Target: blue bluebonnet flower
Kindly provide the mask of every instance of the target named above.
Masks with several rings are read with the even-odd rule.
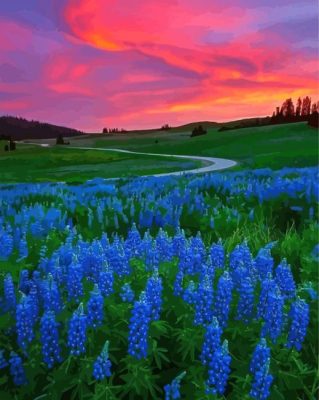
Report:
[[[214,315],[217,319],[221,327],[224,328],[227,326],[230,309],[230,305],[232,300],[233,283],[228,271],[225,271],[218,281],[217,288],[214,305],[213,309]]]
[[[197,294],[195,282],[191,280],[186,288],[183,293],[182,296],[183,299],[186,303],[191,305],[195,303]]]
[[[289,348],[295,347],[296,351],[300,351],[307,332],[307,328],[309,323],[309,306],[303,299],[297,298],[297,300],[291,304],[291,308],[289,313],[289,317],[291,321],[290,330],[289,328],[287,346]]]
[[[158,272],[156,271],[153,276],[148,279],[146,285],[145,292],[146,300],[151,306],[151,319],[154,321],[159,319],[161,310],[162,302],[162,293],[163,289],[162,280],[158,275]]]
[[[11,352],[9,361],[10,365],[10,373],[12,377],[13,381],[16,386],[20,386],[25,385],[27,384],[27,380],[26,376],[25,371],[21,357],[14,352]]]
[[[159,265],[159,256],[155,243],[144,249],[145,259],[145,267],[147,271],[154,271],[158,269]]]
[[[95,283],[94,288],[91,292],[91,295],[89,300],[87,304],[87,320],[88,326],[92,326],[94,328],[102,324],[103,318],[103,313],[104,299],[100,292],[99,288],[97,284],[96,285]]]
[[[212,265],[217,268],[224,268],[225,262],[225,250],[222,244],[222,242],[220,238],[217,244],[216,243],[212,244],[211,248],[210,249],[210,254]]]
[[[254,281],[255,281],[257,273],[255,263],[251,253],[248,246],[246,242],[243,243],[237,246],[230,254],[229,259],[229,263],[231,276],[235,286],[237,286],[240,284],[241,280],[244,276],[249,277]]]
[[[13,238],[11,234],[0,228],[0,260],[2,260],[6,261],[11,255],[13,251]]]
[[[174,255],[179,257],[181,254],[186,245],[187,241],[185,237],[185,233],[184,230],[179,227],[178,227],[175,235],[173,238],[173,244],[172,242],[173,249],[173,253]]]
[[[53,367],[55,363],[58,363],[62,361],[60,348],[59,343],[58,323],[56,322],[54,313],[51,311],[46,311],[42,317],[40,323],[40,339],[42,346],[42,352],[43,360],[49,368]]]
[[[144,292],[142,292],[139,300],[135,302],[131,314],[129,328],[128,343],[129,341],[128,352],[129,354],[137,359],[141,359],[147,357],[148,343],[148,336],[149,328],[151,320],[151,305],[147,302],[146,297]]]
[[[62,303],[60,294],[58,286],[53,277],[52,274],[48,274],[48,278],[44,281],[43,281],[41,286],[42,288],[41,292],[43,303],[43,307],[45,311],[53,310],[56,313],[60,312],[62,308]]]
[[[255,259],[255,263],[257,271],[259,278],[261,281],[265,279],[268,275],[272,275],[273,271],[274,261],[271,255],[271,252],[269,248],[263,248],[261,249],[260,249]]]
[[[131,287],[129,283],[126,283],[122,286],[120,294],[121,299],[125,302],[127,302],[131,303],[134,299],[134,292]]]
[[[68,296],[69,300],[74,299],[77,301],[83,296],[82,274],[82,272],[79,264],[73,264],[68,267],[69,268],[67,276],[67,284],[66,284]]]
[[[270,360],[268,359],[266,363],[258,370],[254,373],[254,378],[252,383],[252,387],[250,392],[250,396],[254,399],[259,400],[265,400],[269,397],[270,393],[270,388],[273,381],[273,377],[269,372],[269,366]]]
[[[261,281],[261,288],[258,305],[257,306],[257,317],[260,318],[264,318],[265,316],[268,305],[269,299],[270,294],[277,288],[277,285],[274,279],[273,280],[270,274],[268,274],[267,278]]]
[[[262,337],[260,341],[257,345],[255,349],[251,360],[250,367],[250,372],[254,373],[255,372],[261,370],[262,368],[267,362],[270,358],[270,349],[267,345],[266,339]]]
[[[183,290],[183,284],[184,274],[182,270],[178,270],[178,271],[176,275],[173,288],[173,292],[175,296],[180,296]]]
[[[208,365],[210,362],[214,353],[220,346],[221,337],[222,333],[222,330],[219,325],[216,317],[213,317],[213,319],[212,323],[207,326],[205,334],[204,339],[202,350],[200,357],[201,360],[203,365]]]
[[[2,369],[6,368],[9,364],[4,355],[4,351],[2,348],[0,351],[0,369]]]
[[[206,384],[207,384],[206,391],[207,394],[217,394],[221,395],[225,392],[228,378],[230,372],[230,368],[231,358],[229,354],[228,347],[228,341],[224,339],[223,345],[218,348],[214,353],[209,364],[208,373],[208,378]]]
[[[98,281],[98,285],[102,295],[106,297],[110,296],[114,291],[113,287],[114,283],[114,278],[113,271],[109,269],[107,265],[105,265],[103,269],[100,273]]]
[[[128,251],[128,254],[130,258],[136,257],[140,257],[141,253],[141,237],[139,231],[138,231],[135,223],[133,223],[131,228],[128,232],[128,234],[127,238],[125,242],[125,247]]]
[[[272,291],[269,295],[266,309],[264,318],[265,322],[262,329],[262,337],[269,336],[274,343],[276,342],[282,331],[284,320],[284,313],[283,309],[284,305],[284,299],[281,294],[279,289]]]
[[[239,298],[237,308],[237,312],[236,319],[244,321],[246,324],[250,321],[253,316],[254,312],[254,287],[249,277],[244,277],[241,282],[238,288]]]
[[[15,312],[16,306],[16,298],[15,289],[11,274],[9,273],[5,276],[4,281],[4,290],[5,308],[11,312]]]
[[[29,298],[23,294],[20,302],[17,306],[16,311],[16,321],[17,341],[20,347],[24,350],[26,350],[28,344],[33,340],[34,336],[33,325],[34,325],[33,312],[32,305]]]
[[[276,273],[275,278],[278,285],[284,297],[291,298],[295,296],[296,288],[296,287],[292,273],[289,265],[288,265],[286,260],[285,259],[277,266],[276,271]]]
[[[205,263],[203,264],[202,265],[202,269],[200,273],[200,279],[203,279],[205,275],[209,277],[213,283],[214,280],[216,269],[211,260],[211,258],[209,254],[208,256]]]
[[[27,294],[29,293],[30,285],[29,275],[29,271],[25,269],[24,269],[22,270],[21,270],[19,278],[19,290],[25,294]]]
[[[38,318],[39,314],[39,310],[40,306],[39,303],[39,299],[37,286],[32,280],[30,284],[30,289],[29,294],[27,297],[29,303],[31,307],[31,315],[33,323],[34,324],[35,324]]]
[[[170,261],[173,255],[173,251],[172,242],[165,231],[161,228],[160,228],[156,237],[156,245],[161,262],[162,261]]]
[[[108,252],[107,256],[107,260],[110,268],[113,271],[121,277],[125,275],[129,275],[131,271],[129,260],[128,256],[127,256],[123,247],[122,243],[118,237],[115,237],[114,241]]]
[[[94,363],[93,370],[93,376],[95,379],[100,381],[106,378],[111,376],[111,367],[112,365],[110,360],[109,359],[109,343],[107,340],[106,342],[102,350],[102,351]]]
[[[75,355],[85,354],[86,333],[87,327],[87,318],[83,311],[83,304],[81,303],[78,308],[73,314],[69,323],[68,338],[68,346],[70,350],[70,354]]]
[[[23,237],[20,238],[19,247],[19,258],[20,260],[25,258],[28,257],[28,244],[26,239],[26,235],[24,233]]]
[[[177,400],[181,398],[180,391],[180,387],[181,381],[186,374],[186,372],[184,371],[174,379],[173,380],[171,383],[164,386],[165,398],[165,400]]]
[[[195,304],[195,309],[194,324],[196,325],[205,324],[211,322],[213,315],[212,309],[213,303],[213,288],[212,283],[209,277],[205,276],[203,280],[199,284],[198,289],[196,293]]]

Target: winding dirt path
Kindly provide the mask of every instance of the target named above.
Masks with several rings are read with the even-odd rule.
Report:
[[[173,172],[164,173],[148,175],[142,175],[145,176],[178,176],[186,174],[197,174],[215,171],[227,169],[235,166],[238,162],[231,160],[227,159],[202,156],[180,155],[166,154],[152,153],[138,152],[127,150],[112,148],[81,147],[80,147],[71,146],[70,148],[87,150],[110,151],[125,153],[145,155],[176,158],[201,161],[210,164],[203,167],[198,168],[190,170],[185,170]]]
[[[204,162],[209,165],[190,170],[186,170],[164,173],[147,175],[143,175],[144,177],[149,176],[180,176],[186,174],[197,174],[228,169],[237,165],[237,162],[233,160],[203,156],[183,155],[153,153],[137,152],[128,150],[113,148],[86,147],[71,146],[67,146],[65,147],[75,149],[90,150],[105,151],[123,153],[138,154],[143,155],[165,157],[172,158],[176,158],[200,161]],[[23,144],[28,144],[37,145],[43,147],[51,147],[51,145],[47,143],[21,142],[23,141],[19,142]],[[119,178],[107,178],[110,179],[121,179]]]

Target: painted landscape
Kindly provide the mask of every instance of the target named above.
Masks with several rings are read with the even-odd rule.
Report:
[[[0,153],[0,400],[178,400],[315,400],[318,396],[318,265],[319,261],[318,182],[318,70],[315,10],[314,1],[225,1],[223,5],[215,1],[70,1],[24,2],[16,0],[0,5],[0,28],[4,35],[0,42]]]

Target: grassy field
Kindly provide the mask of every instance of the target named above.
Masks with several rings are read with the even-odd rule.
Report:
[[[0,146],[0,159],[1,183],[59,181],[63,181],[71,183],[79,183],[97,177],[107,178],[114,177],[122,177],[161,173],[195,168],[201,166],[200,162],[159,157],[88,150],[80,150],[61,147],[44,148],[37,146],[18,144],[16,152],[3,152],[3,146]]]
[[[118,147],[135,151],[178,154],[201,155],[234,159],[241,164],[236,168],[258,168],[269,167],[276,169],[286,166],[296,167],[316,165],[318,161],[318,134],[316,129],[309,127],[305,122],[292,124],[278,125],[239,129],[220,133],[217,128],[208,128],[208,135],[190,138],[190,132],[154,132],[142,135],[131,134],[115,137],[101,137],[97,135],[83,139],[74,139],[71,145],[80,146],[90,145],[100,147]]]
[[[142,134],[130,133],[124,135],[108,136],[94,135],[71,139],[71,146],[118,148],[151,153],[197,155],[227,158],[235,160],[239,162],[237,169],[258,168],[270,167],[271,168],[312,166],[318,164],[318,135],[316,129],[310,127],[305,123],[290,124],[239,129],[225,132],[219,132],[217,127],[209,127],[207,135],[190,138],[190,131],[154,131]],[[0,160],[1,182],[28,182],[61,181],[77,183],[96,177],[108,178],[144,175],[191,169],[202,166],[200,162],[190,160],[168,159],[159,157],[97,151],[91,150],[79,150],[63,147],[44,148],[25,144],[17,144],[17,151],[9,153],[3,150],[4,145],[0,145]]]

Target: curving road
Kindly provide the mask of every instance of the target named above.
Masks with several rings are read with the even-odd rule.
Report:
[[[201,161],[210,164],[203,167],[198,168],[190,170],[186,170],[164,173],[147,175],[143,175],[144,177],[149,176],[180,176],[186,174],[197,174],[227,169],[236,166],[238,162],[231,160],[227,159],[202,156],[181,155],[165,154],[152,153],[138,152],[128,150],[113,148],[82,147],[72,146],[65,146],[69,148],[87,150],[108,151],[115,152],[136,154],[175,158],[179,158],[184,159]],[[21,142],[19,143],[26,144],[30,144],[37,145],[43,147],[50,147],[51,145],[47,143]],[[119,178],[108,178],[111,179],[121,179]]]
[[[120,149],[111,148],[82,147],[70,146],[70,148],[88,150],[111,151],[125,153],[156,156],[165,157],[170,157],[201,161],[205,162],[210,164],[202,167],[190,170],[185,170],[173,172],[164,173],[148,175],[142,175],[145,176],[171,176],[176,175],[178,176],[186,174],[196,174],[209,172],[227,169],[236,166],[237,162],[232,160],[220,158],[201,156],[182,155],[164,154],[152,153],[138,152]]]

